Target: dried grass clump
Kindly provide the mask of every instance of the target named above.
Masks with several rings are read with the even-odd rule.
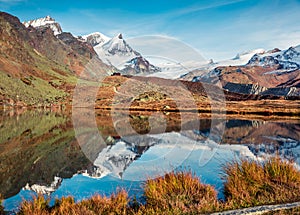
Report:
[[[131,211],[130,210],[128,206],[129,202],[128,193],[124,190],[122,190],[116,194],[113,194],[109,197],[103,197],[99,195],[96,195],[90,198],[79,203],[80,206],[88,209],[96,214],[128,214],[127,212]]]
[[[169,211],[174,214],[184,213],[199,212],[206,212],[205,213],[214,211],[218,209],[219,205],[217,197],[217,193],[213,186],[207,185],[201,183],[198,177],[194,176],[191,172],[171,172],[162,177],[157,178],[146,181],[145,188],[146,205],[145,206],[149,211],[153,210],[153,212]]]
[[[122,190],[116,194],[114,194],[109,197],[103,197],[99,195],[95,195],[89,199],[76,203],[73,197],[64,197],[56,201],[53,207],[49,207],[49,201],[42,196],[35,197],[32,201],[24,201],[21,206],[20,210],[18,214],[21,215],[85,215],[108,214],[117,214],[121,215],[130,214],[131,209],[128,206],[129,201],[128,196],[126,191]]]
[[[21,205],[20,210],[18,214],[21,215],[30,215],[28,214],[35,215],[49,215],[50,213],[49,200],[45,199],[44,196],[40,195],[36,197],[31,201],[24,201]]]
[[[42,196],[37,196],[31,201],[24,201],[21,205],[20,210],[18,214],[23,215],[94,215],[99,214],[140,215],[149,214],[204,214],[238,208],[269,204],[273,204],[300,201],[300,171],[296,169],[293,163],[279,158],[275,157],[263,162],[245,159],[238,161],[233,161],[229,163],[224,167],[225,178],[224,187],[225,202],[221,201],[217,199],[217,192],[213,186],[202,184],[198,178],[190,172],[174,172],[168,173],[161,177],[147,180],[144,188],[145,204],[141,204],[129,198],[127,192],[123,190],[108,197],[97,195],[77,203],[75,202],[73,197],[64,197],[56,201],[53,207],[49,207],[49,201]],[[273,214],[289,214],[287,213],[299,214],[299,207],[292,209],[279,211]],[[3,207],[0,207],[0,215],[4,213]]]
[[[283,160],[278,157],[274,157],[265,162],[261,163],[257,161],[249,160],[245,159],[240,161],[235,161],[228,164],[224,167],[225,176],[224,191],[227,203],[231,208],[247,207],[259,205],[299,201],[300,199],[300,173],[291,162]]]

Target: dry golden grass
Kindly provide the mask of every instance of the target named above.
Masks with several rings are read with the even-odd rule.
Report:
[[[170,211],[170,213],[180,213],[203,212],[211,212],[216,210],[219,206],[216,190],[212,186],[203,184],[200,182],[199,178],[195,176],[190,172],[179,172],[177,173],[171,172],[162,177],[155,179],[148,180],[145,185],[146,208],[155,211]]]
[[[246,159],[239,161],[234,161],[227,164],[224,168],[225,176],[224,188],[225,202],[218,200],[215,188],[209,185],[202,184],[198,178],[190,172],[172,172],[155,179],[150,179],[145,182],[144,189],[145,204],[140,204],[129,198],[127,192],[122,190],[117,193],[107,197],[96,195],[80,202],[76,203],[73,197],[64,197],[56,201],[53,207],[49,207],[49,201],[42,196],[38,196],[31,201],[24,201],[21,206],[18,214],[23,215],[89,215],[106,214],[133,215],[176,214],[200,214],[260,205],[282,203],[296,201],[300,201],[300,173],[291,162],[283,160],[278,157],[275,157],[261,163],[256,161]],[[269,214],[300,214],[299,207],[298,208],[268,213]],[[0,214],[4,214],[4,211],[0,209]]]
[[[99,195],[94,196],[91,198],[83,201],[79,203],[79,206],[86,208],[92,211],[96,214],[124,214],[124,215],[129,213],[130,209],[128,208],[129,200],[127,192],[124,189],[116,194],[113,194],[109,197],[103,197]]]
[[[49,205],[49,200],[45,199],[42,195],[40,195],[36,197],[31,201],[24,201],[21,205],[20,210],[18,214],[21,215],[25,215],[29,214],[34,215],[46,215],[50,214],[49,211],[50,210]]]
[[[73,197],[64,197],[58,200],[56,200],[54,206],[52,207],[49,206],[49,201],[42,196],[35,197],[32,201],[26,201],[22,203],[20,211],[17,213],[20,215],[87,215],[110,214],[116,214],[121,215],[130,214],[132,210],[128,207],[129,203],[128,195],[126,191],[122,190],[116,194],[113,194],[109,197],[103,197],[99,195],[95,195],[89,199],[76,203]]]
[[[75,201],[73,197],[63,197],[62,199],[58,200],[56,200],[55,204],[50,213],[50,214],[57,215],[78,215],[85,214],[85,215],[94,214],[86,208],[79,205],[75,203]]]
[[[227,206],[231,208],[248,207],[259,205],[279,203],[298,201],[300,200],[300,173],[291,162],[281,160],[278,156],[260,164],[258,161],[246,160],[237,161],[230,163],[224,167],[225,175],[224,193],[227,201]]]

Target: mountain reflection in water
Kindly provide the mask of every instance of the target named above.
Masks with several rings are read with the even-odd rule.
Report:
[[[81,123],[80,134],[75,134],[70,113],[59,113],[35,110],[22,113],[10,112],[1,112],[0,133],[0,193],[5,197],[4,206],[10,210],[14,210],[23,199],[32,198],[32,193],[38,192],[49,195],[53,198],[72,194],[77,200],[85,198],[97,193],[109,195],[119,187],[123,187],[128,190],[130,195],[142,195],[142,182],[148,178],[153,178],[175,169],[184,169],[193,171],[200,177],[203,182],[215,185],[222,197],[222,166],[230,160],[245,157],[253,159],[263,159],[268,156],[278,154],[285,158],[294,160],[300,166],[300,125],[298,121],[286,121],[282,120],[274,121],[231,119],[217,119],[213,120],[199,117],[196,113],[190,113],[183,123],[180,117],[180,113],[163,113],[150,117],[154,113],[142,112],[133,112],[129,114],[115,113],[107,111],[97,111],[96,115],[97,133],[101,135],[103,143],[94,143],[95,131],[89,127],[89,115],[80,118]],[[124,118],[129,119],[131,128],[124,127],[121,135],[116,126],[123,127]],[[116,124],[112,118],[113,113],[115,118],[119,119]]]

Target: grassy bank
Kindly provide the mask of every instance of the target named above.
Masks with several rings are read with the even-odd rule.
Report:
[[[41,214],[45,215],[56,214],[161,214],[200,214],[255,206],[260,205],[285,203],[286,202],[300,201],[300,171],[296,169],[293,163],[275,157],[263,162],[248,160],[233,161],[224,166],[224,190],[225,200],[222,201],[217,198],[217,192],[213,186],[203,184],[198,177],[189,172],[172,172],[158,178],[147,180],[144,185],[144,192],[145,204],[140,204],[134,199],[129,198],[127,192],[122,190],[117,193],[107,197],[96,195],[88,199],[76,203],[73,197],[65,197],[56,201],[53,206],[49,206],[49,200],[41,196],[36,197],[33,201],[24,201],[20,207],[19,214],[25,215],[30,214],[36,215]],[[285,214],[289,212],[298,213],[300,209],[291,209],[291,210],[277,212]]]

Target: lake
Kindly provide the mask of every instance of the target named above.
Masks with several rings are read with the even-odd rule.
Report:
[[[38,192],[49,196],[53,200],[64,196],[73,195],[77,201],[89,197],[97,193],[108,195],[122,188],[126,189],[130,195],[139,198],[143,195],[143,184],[146,179],[157,177],[174,170],[189,170],[195,173],[200,178],[202,182],[214,185],[222,199],[222,168],[228,162],[234,159],[245,158],[263,160],[270,156],[278,154],[284,158],[293,160],[299,169],[300,163],[300,124],[299,120],[276,119],[272,120],[254,119],[239,119],[232,117],[204,117],[196,113],[150,112],[123,112],[119,111],[97,110],[92,113],[84,109],[78,109],[78,115],[65,111],[55,112],[43,110],[26,111],[22,110],[0,112],[0,192],[5,199],[3,204],[7,210],[16,210],[23,199],[30,199]]]

